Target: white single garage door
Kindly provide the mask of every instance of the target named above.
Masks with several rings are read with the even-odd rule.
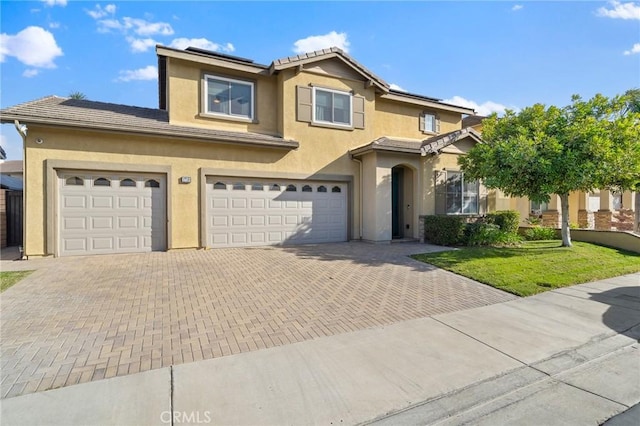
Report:
[[[142,252],[166,249],[166,178],[161,175],[123,174],[107,172],[58,171],[59,181],[59,256]]]
[[[236,178],[207,177],[206,185],[207,201],[207,246],[212,247],[227,247],[334,242],[347,241],[347,183],[301,181],[244,179]]]

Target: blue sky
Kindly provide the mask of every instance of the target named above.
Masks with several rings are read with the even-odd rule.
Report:
[[[264,64],[298,52],[336,45],[395,87],[476,108],[479,113],[521,108],[536,103],[567,105],[573,93],[588,97],[600,92],[610,97],[640,85],[640,2],[597,1],[581,2],[494,1],[388,2],[175,2],[171,1],[115,2],[47,0],[43,1],[0,1],[0,105],[6,107],[52,94],[63,96],[78,90],[93,100],[157,108],[156,44],[182,48],[193,45],[249,58]],[[21,142],[12,125],[1,125],[0,137],[9,159],[21,159]]]

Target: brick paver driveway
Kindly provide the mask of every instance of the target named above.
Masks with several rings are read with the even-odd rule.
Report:
[[[411,259],[406,255],[438,249],[433,246],[418,244],[373,245],[359,242],[282,248],[258,248],[178,251],[159,253],[34,260],[23,262],[3,263],[3,267],[39,268],[31,276],[3,293],[1,299],[1,394],[3,398],[178,364],[255,350],[437,314],[511,300],[513,296]]]

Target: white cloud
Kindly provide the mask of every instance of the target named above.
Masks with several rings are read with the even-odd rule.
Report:
[[[0,62],[4,61],[6,56],[11,56],[16,57],[19,61],[28,66],[42,68],[55,68],[56,66],[54,62],[55,58],[64,54],[57,44],[53,34],[43,28],[35,26],[29,26],[15,35],[0,34]]]
[[[400,86],[396,84],[392,83],[390,85],[390,89],[400,91],[406,92],[406,90]]]
[[[330,33],[323,35],[310,36],[306,38],[298,40],[294,43],[293,51],[298,54],[324,49],[324,48],[337,47],[348,53],[350,44],[347,38],[346,32],[338,33],[335,31],[331,31]]]
[[[636,54],[640,53],[640,43],[635,43],[630,50],[627,50],[622,53],[625,55],[629,55]]]
[[[471,100],[466,99],[460,96],[454,96],[449,99],[445,99],[443,102],[451,104],[474,109],[478,115],[487,116],[494,112],[498,113],[500,115],[504,114],[505,110],[509,107],[492,101],[487,101],[481,104]],[[512,109],[517,109],[515,108],[509,108]]]
[[[113,4],[109,4],[103,7],[97,4],[93,10],[84,10],[87,14],[97,21],[98,31],[104,33],[116,30],[126,34],[130,31],[140,36],[162,35],[166,36],[174,34],[174,30],[169,23],[161,22],[153,22],[143,19],[128,17],[123,17],[121,20],[114,17],[117,7]]]
[[[27,78],[31,78],[37,75],[38,75],[39,71],[36,69],[27,69],[22,73],[23,77]]]
[[[141,52],[146,52],[150,48],[156,45],[158,43],[153,39],[149,38],[143,39],[139,39],[132,37],[128,37],[125,39],[129,42],[132,52],[138,53]]]
[[[124,70],[119,72],[119,76],[117,81],[121,81],[126,82],[136,80],[153,80],[157,79],[157,74],[158,72],[156,66],[149,65],[149,66],[142,68],[134,70]]]
[[[184,49],[188,47],[194,47],[208,50],[212,51],[216,51],[233,52],[235,49],[232,43],[227,43],[222,45],[208,40],[204,38],[195,38],[191,39],[185,38],[176,38],[171,42],[169,46],[178,49]]]
[[[103,8],[97,4],[93,10],[85,10],[88,15],[94,19],[98,19],[106,17],[106,16],[115,14],[116,8],[115,4],[109,4]]]
[[[174,31],[170,24],[162,22],[149,22],[145,20],[136,18],[124,17],[123,20],[123,24],[125,29],[132,29],[136,34],[144,36],[157,35],[172,35]]]
[[[63,7],[67,5],[67,0],[41,0],[48,6],[54,6],[58,5]]]
[[[640,5],[633,2],[623,3],[614,0],[609,2],[612,8],[601,7],[596,11],[597,16],[606,17],[616,19],[622,19],[626,20],[630,19],[635,20],[640,20]]]
[[[515,5],[511,8],[512,11],[516,11],[520,10],[524,8],[524,5],[517,4]]]
[[[49,28],[54,29],[60,28],[60,23],[58,22],[50,22],[49,24]]]

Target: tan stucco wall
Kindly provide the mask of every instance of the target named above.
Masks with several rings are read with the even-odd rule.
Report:
[[[171,197],[168,201],[172,219],[171,234],[172,248],[199,247],[199,189],[198,174],[200,168],[216,169],[222,175],[228,170],[247,170],[247,176],[260,176],[260,172],[272,172],[283,177],[309,177],[326,174],[345,176],[345,180],[354,179],[351,198],[357,200],[359,184],[358,177],[358,165],[343,154],[339,162],[333,162],[330,156],[336,154],[320,151],[303,159],[299,151],[263,149],[171,139],[155,139],[139,136],[47,129],[33,125],[28,132],[26,164],[29,176],[26,192],[28,214],[26,223],[27,235],[25,246],[27,255],[46,255],[46,221],[54,219],[46,217],[45,175],[44,160],[59,160],[89,162],[101,162],[145,165],[150,164],[170,167],[173,179],[170,183]],[[353,202],[351,230],[359,229],[359,205]],[[180,176],[190,176],[193,183],[185,185],[177,183]],[[42,138],[45,142],[40,145],[34,143],[35,138]]]
[[[437,114],[440,120],[440,133],[445,133],[456,130],[461,129],[461,114],[451,113],[444,111],[440,111],[416,105],[405,104],[395,101],[377,98],[375,104],[375,113],[374,132],[380,136],[392,136],[404,138],[409,138],[422,140],[433,136],[433,134],[422,133],[419,128],[419,118],[422,113],[426,111],[432,112]]]
[[[227,69],[195,66],[186,61],[169,57],[167,71],[169,98],[168,106],[171,124],[204,127],[211,127],[233,131],[250,132],[274,135],[278,134],[277,79],[271,76],[256,75]],[[205,116],[201,115],[204,110],[202,105],[203,97],[202,79],[204,74],[211,74],[225,77],[236,78],[255,82],[256,99],[255,112],[256,123],[245,121],[234,121],[209,115]]]

